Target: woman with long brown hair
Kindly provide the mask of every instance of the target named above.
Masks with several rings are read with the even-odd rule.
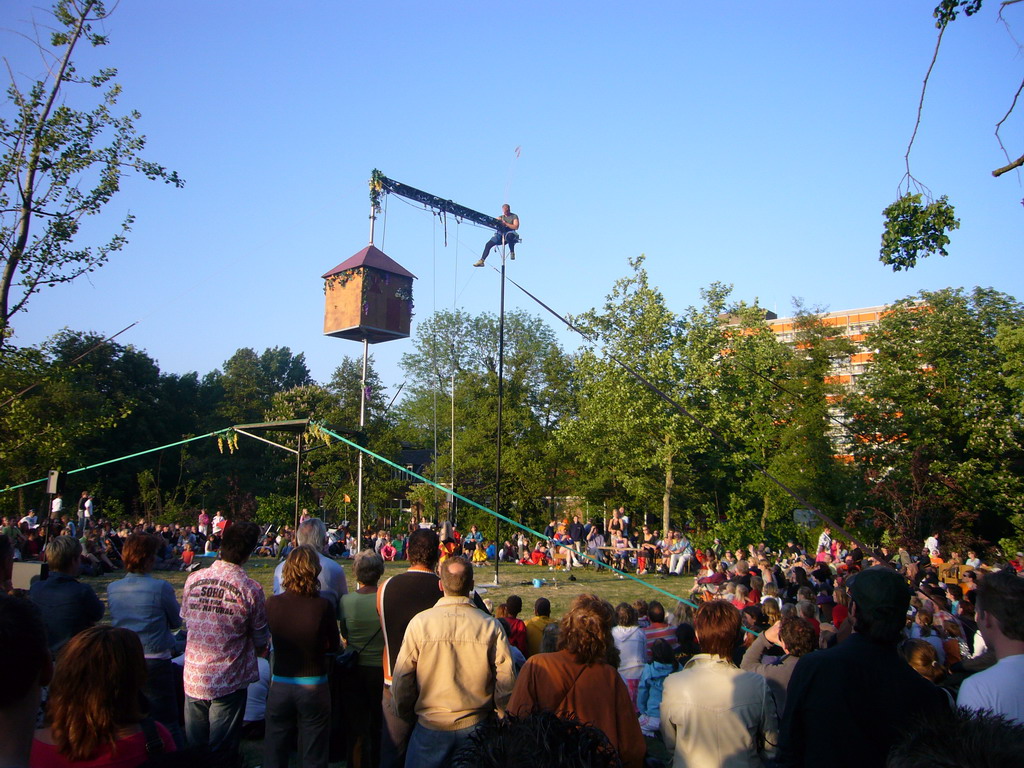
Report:
[[[577,596],[561,621],[557,649],[554,653],[539,653],[530,657],[519,674],[508,707],[508,713],[523,717],[534,711],[550,711],[560,715],[572,715],[601,729],[619,752],[624,768],[638,768],[643,765],[646,746],[628,690],[617,670],[618,655],[612,635],[614,612],[611,605],[591,593]]]
[[[319,575],[321,568],[317,551],[307,544],[292,549],[284,565],[280,580],[285,592],[266,599],[267,618],[273,644],[272,678],[266,708],[266,730],[264,748],[264,765],[270,768],[286,768],[289,762],[290,734],[298,729],[299,763],[308,768],[326,768],[328,760],[331,701],[328,687],[326,654],[336,652],[340,643],[334,608],[326,598],[320,597]]]
[[[47,727],[36,732],[30,759],[31,768],[61,768],[65,766],[116,766],[120,768],[134,768],[147,760],[147,737],[142,722],[152,723],[165,751],[175,751],[174,739],[164,725],[147,720],[140,695],[147,673],[142,643],[133,631],[109,626],[94,626],[75,635],[61,651],[49,691]]]

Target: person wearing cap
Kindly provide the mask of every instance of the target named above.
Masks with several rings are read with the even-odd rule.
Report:
[[[986,644],[994,653],[997,660],[995,665],[966,679],[958,690],[957,706],[975,710],[990,710],[994,713],[1003,715],[1020,725],[1024,725],[1024,580],[1009,567],[987,575],[980,580],[976,593],[976,618],[980,632]]]
[[[815,766],[827,757],[831,768],[883,768],[889,750],[916,717],[937,716],[950,710],[948,695],[914,671],[897,653],[912,593],[903,577],[886,566],[874,566],[854,575],[849,582],[854,633],[832,648],[801,657],[790,680],[781,731],[778,766]],[[836,751],[834,742],[837,730],[843,733],[845,742],[858,748]]]

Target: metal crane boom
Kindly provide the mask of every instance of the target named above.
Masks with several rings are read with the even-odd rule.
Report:
[[[383,176],[378,170],[374,169],[370,182],[371,190],[371,200],[376,191],[390,192],[422,204],[437,211],[451,214],[458,218],[476,223],[484,227],[500,231],[504,226],[497,217],[489,216],[449,200],[444,199]]]

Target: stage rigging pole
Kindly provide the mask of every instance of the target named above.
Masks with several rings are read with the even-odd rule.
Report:
[[[505,249],[503,244],[501,256],[501,277],[499,327],[498,387],[496,474],[495,503],[495,511],[501,513],[501,488],[502,474],[501,461],[502,457],[503,401],[504,338],[505,304],[505,280],[506,260]],[[494,582],[495,586],[499,586],[500,540],[500,519],[495,517],[495,563]]]

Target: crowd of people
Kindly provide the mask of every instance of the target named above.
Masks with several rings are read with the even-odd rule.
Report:
[[[117,579],[107,585],[106,606],[80,576],[91,563],[77,530],[49,536],[44,551],[51,575],[34,583],[26,596],[0,596],[0,654],[17,661],[0,694],[0,766],[238,765],[242,738],[262,740],[262,766],[286,766],[296,749],[301,766],[322,766],[341,759],[354,768],[511,764],[545,732],[561,734],[577,753],[538,756],[539,764],[644,766],[651,739],[661,739],[676,766],[812,766],[1017,765],[1024,745],[1024,586],[1018,559],[989,566],[972,553],[945,552],[934,534],[920,553],[842,543],[826,527],[814,547],[753,545],[730,551],[717,541],[697,548],[682,534],[641,529],[632,535],[627,517],[618,509],[607,525],[551,521],[549,535],[523,553],[510,541],[489,554],[513,559],[568,568],[586,565],[585,551],[637,571],[696,574],[689,598],[670,606],[640,599],[615,605],[584,591],[556,618],[546,597],[537,598],[528,617],[518,594],[494,604],[475,590],[474,566],[487,558],[489,542],[474,525],[461,536],[451,525],[414,524],[400,536],[370,535],[352,563],[352,589],[339,559],[353,552],[348,533],[329,532],[322,521],[305,513],[293,533],[200,516],[197,526],[109,527],[94,514],[84,526],[115,540]],[[188,575],[180,595],[156,573],[195,537],[197,544],[217,537],[216,557]],[[278,559],[271,596],[246,571],[247,560],[271,550]],[[9,594],[14,541],[1,535],[0,578]],[[383,581],[386,560],[402,559],[408,568]],[[934,749],[935,723],[943,723],[945,754]],[[623,539],[636,546],[620,547],[602,541]]]

